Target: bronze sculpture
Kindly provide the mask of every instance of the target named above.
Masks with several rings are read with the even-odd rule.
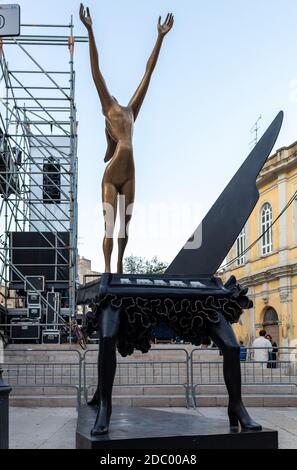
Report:
[[[132,354],[136,349],[146,354],[150,349],[150,338],[151,328],[163,322],[172,328],[180,338],[197,346],[201,345],[205,339],[211,338],[222,352],[224,360],[224,377],[229,397],[228,412],[231,430],[238,432],[240,423],[242,430],[259,431],[263,428],[251,419],[244,405],[242,397],[240,355],[240,348],[232,328],[231,324],[239,321],[244,309],[252,308],[252,304],[247,296],[247,289],[243,289],[233,277],[224,287],[220,279],[212,277],[194,277],[176,276],[113,275],[106,272],[99,281],[95,281],[81,289],[77,303],[82,304],[93,302],[96,306],[97,325],[90,325],[90,334],[93,327],[99,334],[98,379],[97,391],[89,405],[98,407],[96,422],[91,432],[93,437],[108,434],[112,410],[112,394],[117,364],[116,349],[124,357]],[[193,285],[202,287],[189,287]]]
[[[128,240],[128,226],[131,220],[135,195],[135,168],[133,154],[133,128],[149,87],[150,81],[158,59],[164,37],[172,29],[174,22],[173,14],[168,14],[165,22],[161,24],[161,17],[159,17],[157,41],[148,62],[144,76],[139,86],[127,106],[121,106],[109,92],[99,66],[99,58],[92,26],[92,20],[89,8],[85,9],[82,3],[80,9],[80,16],[81,20],[88,30],[90,47],[90,54],[92,73],[102,106],[102,110],[106,120],[106,134],[108,146],[104,162],[108,163],[102,182],[102,198],[105,222],[105,235],[103,243],[103,247],[105,262],[105,272],[111,272],[111,257],[113,249],[113,241],[114,227],[118,209],[118,197],[122,196],[125,200],[122,208],[120,204],[120,236],[118,240],[118,258],[117,273],[123,273],[123,259]]]
[[[199,267],[199,259],[203,261],[204,251],[208,254],[209,264],[205,269],[209,275],[197,275],[191,278],[184,271],[188,269],[187,256],[182,253],[178,257],[181,273],[168,273],[163,276],[137,276],[104,274],[101,279],[81,288],[78,294],[78,304],[95,304],[97,325],[91,324],[91,328],[99,332],[100,342],[98,362],[98,387],[89,406],[98,406],[97,418],[92,433],[93,437],[108,433],[112,409],[112,392],[117,364],[116,355],[117,348],[122,356],[130,355],[136,349],[146,353],[150,348],[150,329],[161,322],[167,323],[184,340],[197,346],[202,344],[204,338],[211,338],[223,353],[224,363],[224,377],[229,397],[228,411],[231,429],[237,431],[240,425],[243,430],[260,431],[262,427],[253,421],[247,411],[242,400],[241,383],[240,350],[238,342],[230,324],[238,321],[244,309],[252,308],[252,304],[247,296],[248,289],[242,289],[233,277],[224,287],[214,275],[213,269],[218,270],[220,257],[228,253],[230,240],[235,241],[242,224],[252,211],[259,197],[258,191],[255,185],[257,176],[268,157],[276,141],[283,122],[283,115],[281,111],[214,205],[215,215],[208,233],[211,240],[213,235],[217,236],[216,224],[223,206],[228,208],[234,198],[238,197],[239,188],[247,186],[253,188],[251,192],[232,213],[237,219],[229,225],[227,237],[219,236],[223,239],[222,254],[212,253],[206,240],[202,247],[191,254],[197,258],[197,271]]]
[[[124,356],[130,355],[136,349],[146,353],[150,347],[149,342],[151,329],[162,321],[167,323],[186,341],[199,346],[205,338],[211,338],[224,354],[224,377],[229,397],[228,412],[231,430],[238,432],[240,423],[242,430],[259,431],[263,428],[252,420],[243,403],[241,385],[240,347],[230,324],[237,322],[245,309],[251,308],[252,304],[247,295],[247,289],[243,289],[233,277],[225,286],[214,275],[253,209],[259,196],[256,186],[256,178],[273,148],[282,124],[284,113],[280,113],[219,198],[210,213],[205,219],[202,227],[206,237],[201,247],[191,251],[190,255],[195,260],[191,264],[185,247],[163,276],[134,276],[110,274],[110,261],[113,245],[112,238],[105,237],[104,246],[106,272],[101,279],[81,289],[78,298],[78,304],[95,303],[97,324],[95,328],[99,333],[100,342],[98,364],[98,385],[95,395],[89,405],[98,407],[97,418],[92,433],[94,437],[108,434],[112,408],[112,393],[117,364],[116,349]],[[127,107],[121,107],[109,93],[100,71],[90,12],[81,5],[80,16],[89,32],[92,70],[106,120],[106,131],[108,146],[105,161],[110,162],[103,179],[103,203],[111,205],[114,211],[112,220],[105,216],[106,231],[113,230],[118,195],[126,196],[125,209],[134,202],[135,176],[132,142],[133,126],[149,86],[151,76],[157,62],[163,39],[173,26],[173,15],[168,15],[164,24],[159,20],[157,42],[140,85]],[[118,272],[122,274],[122,261],[128,238],[126,233],[125,238],[119,242]],[[224,236],[218,235],[217,223],[224,227],[222,219],[231,206],[231,212]],[[231,205],[232,200],[239,201],[238,194],[243,186],[245,190],[239,204]],[[212,245],[220,239],[219,249],[214,251]],[[125,213],[125,229],[131,217]]]

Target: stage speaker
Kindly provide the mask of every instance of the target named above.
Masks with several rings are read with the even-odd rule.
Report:
[[[5,150],[0,150],[0,194],[4,197],[8,198],[12,194],[16,193],[19,189],[18,171],[18,167],[11,156],[7,143],[4,140],[4,144],[2,140],[1,146]],[[0,128],[0,140],[4,139],[8,139],[1,132]]]
[[[24,277],[29,276],[35,276],[39,277],[44,276],[47,284],[63,283],[68,285],[69,281],[70,257],[70,236],[69,232],[41,232],[12,232],[10,235],[10,263],[17,268]],[[10,269],[10,281],[13,287],[16,283],[19,289],[23,279],[12,269]],[[30,285],[28,290],[31,290]]]
[[[25,289],[26,292],[32,291],[32,288],[34,288],[39,292],[44,292],[45,290],[45,280],[44,276],[26,276]]]
[[[55,160],[52,156],[46,160],[43,169],[44,174],[43,179],[43,204],[61,204],[61,165],[55,161]]]

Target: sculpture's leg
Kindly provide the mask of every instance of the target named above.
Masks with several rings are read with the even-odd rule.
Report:
[[[122,274],[123,272],[123,260],[125,251],[128,243],[129,233],[129,224],[132,217],[133,207],[135,196],[135,180],[133,179],[127,182],[121,189],[120,204],[120,231],[118,241],[118,258],[117,273]]]
[[[100,402],[99,380],[100,379],[97,379],[97,386],[96,391],[91,401],[88,402],[88,406],[99,406]],[[100,320],[100,316],[98,318],[98,315],[100,315],[100,311],[98,313],[98,309],[96,306],[96,319],[98,320],[90,320],[92,323],[92,327],[91,325],[90,330],[92,333],[97,330],[100,337],[99,327],[100,329],[100,323],[98,319],[99,318]],[[99,362],[98,360],[98,364],[99,366]]]
[[[114,243],[113,240],[115,226],[115,222],[117,213],[117,206],[118,192],[116,188],[112,183],[108,183],[103,180],[102,187],[102,196],[104,216],[105,226],[105,235],[103,243],[103,249],[105,261],[105,272],[111,273],[111,257]]]
[[[117,338],[120,321],[120,311],[107,307],[100,315],[100,339],[98,365],[98,388],[96,393],[99,400],[99,408],[95,424],[91,434],[94,436],[102,435],[108,433],[110,420],[112,411],[112,392],[117,363],[116,362],[116,350]]]
[[[99,406],[100,402],[100,394],[99,383],[98,383],[96,391],[92,399],[88,402],[88,406]]]
[[[229,396],[229,402],[228,413],[230,421],[230,426],[232,430],[237,430],[240,422],[242,429],[250,430],[260,430],[263,428],[253,421],[249,415],[242,401],[240,354],[240,347],[230,324],[225,318],[221,312],[220,315],[220,324],[210,326],[210,337],[222,351],[224,360],[223,370],[224,368],[224,377]]]

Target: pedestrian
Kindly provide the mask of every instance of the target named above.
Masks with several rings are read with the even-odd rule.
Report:
[[[243,341],[240,341],[240,361],[242,362],[246,362],[247,358],[247,349],[244,344]]]
[[[273,339],[271,335],[266,335],[266,339],[268,339],[272,345],[273,349],[269,353],[269,359],[267,364],[267,368],[272,369],[276,369],[277,367],[277,362],[278,346],[276,342]]]
[[[260,363],[268,363],[269,359],[269,352],[272,351],[272,345],[271,343],[266,337],[267,334],[265,330],[261,330],[259,333],[259,337],[255,339],[252,345],[252,347],[254,350],[254,361]]]

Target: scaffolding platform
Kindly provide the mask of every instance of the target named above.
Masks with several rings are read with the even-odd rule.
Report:
[[[40,294],[43,308],[48,305],[47,292],[54,290],[61,293],[61,309],[67,310],[69,317],[76,317],[77,248],[77,184],[78,176],[77,153],[77,118],[76,113],[74,56],[76,43],[87,43],[88,37],[74,37],[73,18],[68,24],[52,25],[41,25],[22,24],[20,37],[0,38],[0,243],[0,279],[3,310],[12,314],[12,310],[26,307],[25,288],[26,276],[45,275],[46,290]],[[59,55],[66,66],[58,71],[53,67]],[[60,309],[55,313],[63,320]],[[38,292],[32,284],[32,291]]]

